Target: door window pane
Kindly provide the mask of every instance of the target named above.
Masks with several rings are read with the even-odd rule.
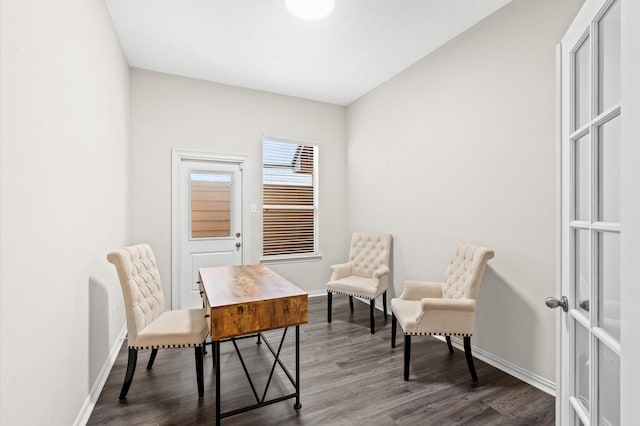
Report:
[[[576,230],[574,246],[575,254],[575,293],[577,304],[576,308],[588,318],[590,309],[590,286],[589,259],[590,255],[589,244],[589,231],[583,230]]]
[[[574,54],[574,95],[575,101],[574,122],[574,130],[579,128],[587,123],[590,117],[590,75],[591,71],[590,60],[590,37],[587,36],[580,46],[577,49]]]
[[[598,23],[598,55],[599,61],[598,108],[600,113],[620,101],[620,66],[621,62],[620,47],[621,28],[620,23],[620,1],[616,1],[609,9]]]
[[[199,171],[192,171],[190,175],[191,197],[191,238],[227,237],[231,235],[231,175],[222,173]]]
[[[602,343],[599,343],[599,366],[598,370],[599,384],[598,388],[599,400],[599,418],[598,425],[620,425],[620,361],[618,356]]]
[[[580,323],[574,320],[575,332],[575,396],[587,412],[589,411],[590,400],[589,395],[589,370],[590,366],[589,345],[589,333]]]
[[[590,199],[589,195],[590,189],[590,139],[589,135],[585,135],[574,142],[574,194],[574,218],[577,220],[588,221],[590,218]]]
[[[620,222],[620,216],[620,119],[620,115],[599,127],[598,133],[598,220],[608,222]]]
[[[620,338],[620,239],[619,234],[608,232],[600,232],[598,235],[598,276],[600,296],[599,325],[612,335],[618,339]]]

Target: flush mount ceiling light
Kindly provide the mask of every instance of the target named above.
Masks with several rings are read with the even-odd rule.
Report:
[[[312,20],[320,19],[326,17],[332,10],[336,0],[286,0],[286,6],[292,14],[301,19]]]

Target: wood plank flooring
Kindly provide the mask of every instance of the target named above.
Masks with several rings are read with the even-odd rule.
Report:
[[[479,383],[472,382],[466,364],[464,353],[457,349],[451,356],[445,343],[429,336],[413,338],[410,381],[403,381],[403,338],[399,327],[396,350],[390,348],[391,316],[385,321],[381,312],[376,311],[376,335],[369,333],[369,306],[356,300],[354,314],[349,313],[348,296],[334,296],[332,325],[326,322],[326,297],[309,298],[309,324],[300,327],[301,367],[301,410],[294,410],[292,399],[221,420],[223,425],[540,425],[554,425],[555,398],[479,360],[475,360]],[[149,351],[140,351],[136,373],[126,401],[119,401],[118,397],[125,373],[127,360],[126,343],[121,350],[89,420],[89,425],[184,425],[213,424],[215,417],[215,379],[210,348],[205,358],[205,397],[198,400],[193,349],[160,350],[152,370],[146,370]],[[221,363],[222,411],[226,412],[256,402],[231,342],[221,344]],[[262,395],[273,360],[265,345],[257,345],[255,339],[245,339],[238,342],[255,383],[258,394]],[[282,371],[277,367],[266,399],[293,392],[293,388]],[[291,328],[287,333],[281,356],[293,373],[294,369],[295,328]],[[264,333],[276,350],[283,330]]]

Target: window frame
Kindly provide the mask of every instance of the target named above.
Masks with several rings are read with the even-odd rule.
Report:
[[[286,263],[312,261],[322,259],[319,249],[319,146],[318,141],[308,139],[294,138],[270,135],[264,135],[262,139],[262,147],[261,151],[262,157],[262,191],[261,189],[262,201],[261,219],[262,227],[262,246],[260,263]],[[313,199],[313,206],[304,206],[300,205],[292,206],[282,205],[264,204],[265,195],[264,188],[265,183],[264,176],[265,165],[264,158],[264,145],[265,141],[309,146],[313,148],[313,172],[312,177]],[[307,210],[313,210],[313,252],[270,255],[264,255],[264,215],[265,209],[279,209],[286,210],[292,208]]]

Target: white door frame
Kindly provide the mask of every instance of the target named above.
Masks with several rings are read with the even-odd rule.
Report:
[[[556,46],[556,298],[560,300],[563,295],[562,280],[562,206],[563,195],[562,176],[563,167],[562,162],[562,98],[561,94],[562,86],[562,52],[561,43]],[[556,309],[556,343],[555,396],[556,401],[555,410],[555,421],[556,425],[560,425],[564,410],[561,398],[562,398],[559,385],[560,380],[569,380],[563,376],[565,370],[562,366],[562,351],[567,349],[562,345],[567,343],[562,340],[562,313],[560,309]]]
[[[242,212],[241,216],[243,233],[243,253],[242,264],[251,264],[251,233],[250,229],[251,219],[249,206],[250,200],[250,156],[245,154],[229,154],[213,153],[176,149],[172,149],[172,176],[171,209],[172,213],[171,226],[172,241],[171,246],[171,275],[172,309],[177,309],[181,304],[181,288],[179,284],[181,279],[180,250],[180,216],[178,199],[180,180],[179,174],[181,161],[186,160],[207,161],[219,163],[227,163],[238,164],[243,173],[241,189],[241,203]]]

